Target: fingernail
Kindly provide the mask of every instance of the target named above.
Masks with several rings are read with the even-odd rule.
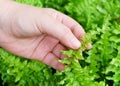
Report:
[[[80,41],[78,41],[78,40],[74,38],[71,42],[72,44],[72,48],[74,49],[78,49],[81,45]]]

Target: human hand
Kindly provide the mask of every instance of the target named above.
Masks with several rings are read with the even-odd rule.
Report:
[[[30,59],[32,59],[40,61],[58,70],[63,70],[65,65],[57,61],[60,59],[64,58],[65,56],[61,54],[61,50],[63,50],[67,49],[67,47],[74,49],[78,49],[80,47],[80,43],[78,39],[82,37],[85,33],[81,26],[75,21],[71,18],[55,10],[48,8],[39,8],[21,4],[10,1],[7,2],[0,6],[0,46],[9,51],[17,55]]]

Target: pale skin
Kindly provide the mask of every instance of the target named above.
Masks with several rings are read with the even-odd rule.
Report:
[[[65,56],[60,52],[63,50],[65,50],[69,48],[76,49],[80,48],[81,44],[79,41],[80,38],[85,35],[85,31],[84,30],[76,21],[62,13],[50,8],[39,8],[14,2],[11,0],[0,0],[0,47],[1,47],[14,54],[30,59],[32,59],[40,61],[58,70],[62,70],[65,68],[65,64],[58,62],[59,59],[63,59]],[[91,45],[89,45],[87,49],[91,49]]]

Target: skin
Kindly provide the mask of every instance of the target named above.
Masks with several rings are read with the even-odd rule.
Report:
[[[65,66],[65,65],[57,61],[60,59],[63,59],[65,56],[61,54],[61,50],[65,50],[68,48],[77,49],[79,48],[81,44],[78,39],[85,35],[85,31],[83,29],[76,21],[69,17],[53,9],[49,8],[39,8],[26,5],[14,2],[10,0],[0,0],[0,46],[10,52],[17,55],[30,59],[32,59],[40,61],[58,70],[63,70]],[[89,44],[88,49],[92,48],[91,47]]]

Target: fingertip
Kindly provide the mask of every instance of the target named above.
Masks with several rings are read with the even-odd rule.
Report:
[[[89,50],[93,47],[92,46],[91,43],[89,43],[86,49]]]
[[[65,69],[65,65],[61,63],[60,62],[56,69],[60,71],[64,70]]]

